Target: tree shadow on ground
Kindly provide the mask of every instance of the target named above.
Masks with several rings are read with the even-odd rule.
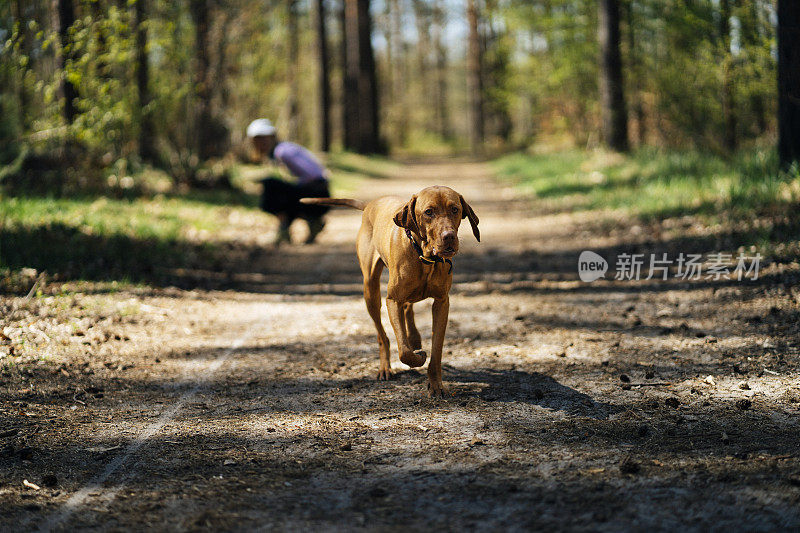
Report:
[[[338,365],[323,355],[350,346],[348,363],[378,365],[371,335],[343,335],[331,341],[285,342],[240,347],[230,353],[234,372],[208,381],[176,414],[175,421],[147,440],[107,482],[111,491],[125,483],[122,497],[109,505],[90,506],[68,523],[73,526],[141,526],[141,515],[161,526],[237,529],[274,524],[331,528],[354,521],[369,526],[513,529],[521,527],[596,529],[599,523],[613,530],[684,524],[702,529],[756,522],[771,530],[800,524],[796,506],[800,492],[794,484],[799,448],[796,418],[785,409],[738,408],[732,399],[698,400],[673,407],[657,397],[639,397],[631,391],[604,393],[601,401],[546,374],[537,363],[519,361],[524,368],[471,370],[445,365],[445,379],[454,396],[444,402],[425,399],[425,372],[399,371],[391,382],[376,382],[371,373],[356,377],[278,375],[284,367]],[[47,473],[57,477],[57,487],[13,495],[8,485],[1,516],[5,520],[37,522],[56,509],[54,491],[74,493],[124,452],[138,433],[195,386],[191,382],[171,381],[164,374],[95,376],[74,375],[66,385],[57,368],[35,367],[21,380],[38,385],[4,394],[1,427],[16,430],[0,450],[1,478],[41,483]],[[231,350],[226,345],[189,352],[155,354],[164,361],[194,359],[210,361]],[[570,369],[573,382],[596,378],[599,362]],[[89,434],[80,427],[114,427],[122,418],[138,429],[132,434],[101,430]],[[80,400],[85,404],[64,428],[54,424]],[[681,373],[713,372],[704,363],[679,364]],[[75,395],[90,384],[104,396]],[[275,369],[265,369],[260,362],[280,357]],[[114,412],[116,418],[105,421],[99,414]],[[59,379],[41,380],[46,371]],[[413,416],[424,416],[424,429]],[[432,503],[418,507],[421,498]]]
[[[509,415],[505,406],[483,400],[478,409],[487,414],[488,433],[502,436],[471,442],[449,438],[437,428],[433,433],[399,425],[387,441],[384,429],[362,424],[366,416],[373,422],[396,419],[399,407],[390,399],[366,412],[357,407],[358,391],[352,392],[354,408],[365,415],[342,422],[342,431],[330,433],[303,418],[286,427],[258,414],[225,406],[212,410],[188,404],[176,420],[185,424],[203,420],[189,435],[151,435],[105,484],[111,491],[125,484],[124,495],[109,505],[92,505],[69,521],[74,526],[142,524],[141,512],[154,524],[199,525],[238,529],[268,523],[299,524],[312,522],[324,528],[360,520],[371,527],[421,526],[514,528],[539,526],[618,529],[685,525],[701,529],[746,523],[770,529],[800,524],[796,506],[799,490],[790,483],[797,463],[785,457],[799,454],[795,424],[776,419],[766,412],[752,412],[744,417],[724,404],[699,415],[694,422],[676,422],[675,416],[629,403],[620,407],[643,413],[638,419],[612,420],[581,416],[521,418]],[[17,457],[3,458],[0,469],[14,479],[26,476],[39,484],[46,473],[56,477],[57,486],[6,501],[2,515],[6,520],[38,522],[57,509],[55,491],[73,493],[126,452],[131,438],[97,436],[87,440],[67,435],[30,453],[25,461]],[[468,417],[475,416],[474,405],[454,408]],[[321,412],[308,395],[306,413]],[[232,426],[244,418],[252,422],[246,431]],[[764,498],[741,498],[742,491],[760,493]],[[726,430],[731,443],[720,445],[719,434]]]
[[[319,257],[305,249],[283,249],[265,248],[228,241],[196,243],[180,239],[142,239],[120,234],[105,236],[87,233],[79,228],[62,224],[50,224],[45,227],[28,227],[0,228],[0,250],[2,254],[2,265],[13,270],[28,267],[47,272],[51,279],[59,281],[79,280],[140,282],[162,287],[173,286],[186,289],[234,289],[257,292],[292,292],[280,288],[295,285],[315,285],[326,282],[343,269],[350,275],[347,279],[354,280],[359,272],[353,253],[346,249],[329,246],[324,250],[327,268],[320,267]],[[312,287],[305,292],[314,292]]]
[[[373,460],[369,452],[364,456],[360,447],[349,455],[363,454],[359,469],[335,450],[340,446],[335,440],[307,437],[319,458],[299,457],[286,450],[297,447],[296,441],[281,438],[257,440],[222,434],[212,437],[197,434],[183,439],[179,446],[164,438],[153,438],[136,459],[136,473],[116,472],[109,483],[111,490],[125,482],[126,497],[107,506],[93,506],[70,518],[68,523],[75,529],[113,523],[118,527],[148,524],[184,528],[242,529],[270,524],[313,524],[324,529],[355,522],[371,527],[434,525],[445,529],[480,525],[504,529],[525,526],[590,526],[610,520],[619,527],[637,517],[637,499],[658,497],[659,489],[646,483],[651,476],[643,475],[637,483],[614,476],[612,484],[593,477],[564,476],[549,480],[540,476],[525,476],[532,466],[530,461],[518,462],[514,471],[501,462],[493,462],[487,470],[468,469],[448,470],[419,467],[394,467],[399,454],[388,452]],[[55,470],[62,480],[61,486],[72,492],[115,455],[94,453],[91,461],[79,463],[74,458],[85,453],[81,448],[52,450],[47,457],[63,466]],[[41,496],[6,503],[3,516],[34,525],[59,508],[45,496],[53,491],[46,489]],[[697,508],[691,483],[694,479],[673,481],[675,489],[658,499],[659,504],[688,511]],[[765,513],[774,525],[786,520],[786,510],[776,501],[768,508],[747,507],[763,520]],[[733,501],[719,506],[720,495],[737,490],[713,479],[704,483],[722,512],[729,511]],[[752,483],[759,475],[750,473],[742,480]],[[98,442],[96,447],[114,447],[113,442]],[[187,478],[185,468],[190,467],[195,473]],[[598,520],[602,509],[606,509],[605,520]],[[420,499],[430,503],[419,507]]]
[[[288,247],[277,249],[233,241],[191,242],[180,238],[167,240],[141,239],[126,235],[101,236],[64,224],[52,224],[45,227],[5,227],[0,229],[0,248],[4,265],[13,269],[30,267],[45,271],[56,280],[125,281],[141,282],[158,287],[176,286],[180,288],[221,289],[283,294],[330,294],[353,295],[360,293],[362,281],[355,257],[354,244],[321,244],[310,247]],[[534,250],[512,251],[491,247],[484,244],[479,251],[462,253],[454,259],[455,291],[461,290],[459,286],[471,283],[491,283],[495,291],[565,291],[599,293],[612,291],[655,292],[675,289],[676,281],[644,280],[625,284],[600,281],[571,288],[552,289],[537,285],[541,281],[577,281],[577,259],[582,250],[572,249],[544,252]],[[613,272],[615,258],[621,253],[655,254],[668,253],[673,260],[680,253],[709,253],[757,243],[763,235],[756,231],[721,231],[715,234],[699,237],[677,237],[666,240],[650,240],[621,246],[587,247],[607,259]],[[779,242],[790,238],[797,228],[786,220],[769,231],[769,238]],[[714,288],[735,285],[737,281],[703,279],[691,282],[691,289]],[[763,277],[747,284],[769,285],[779,280]]]

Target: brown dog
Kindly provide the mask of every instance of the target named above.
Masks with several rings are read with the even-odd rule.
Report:
[[[441,357],[449,310],[449,292],[452,282],[452,258],[459,250],[458,229],[462,219],[468,218],[476,240],[480,241],[479,220],[472,209],[460,194],[447,187],[435,186],[424,189],[407,201],[396,197],[382,197],[366,204],[357,200],[303,198],[301,203],[345,206],[363,210],[362,224],[358,233],[357,252],[364,280],[364,296],[367,308],[377,330],[380,349],[380,368],[377,379],[385,380],[391,377],[389,340],[381,323],[380,278],[384,265],[389,269],[388,295],[386,301],[388,313],[397,341],[400,360],[409,367],[421,367],[428,356],[422,349],[420,335],[414,321],[413,303],[433,297],[432,313],[433,317],[431,359],[428,369],[428,392],[433,397],[446,395],[442,380]]]

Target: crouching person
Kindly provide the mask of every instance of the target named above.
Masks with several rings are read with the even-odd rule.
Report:
[[[260,205],[263,210],[276,216],[279,221],[279,229],[275,241],[276,245],[290,241],[289,229],[294,219],[303,219],[308,223],[309,233],[306,244],[313,243],[324,227],[324,217],[329,207],[300,204],[299,198],[314,197],[326,198],[330,197],[326,170],[310,151],[295,143],[278,140],[275,128],[268,119],[256,119],[247,127],[247,135],[261,158],[267,157],[276,163],[280,163],[297,179],[297,183],[290,183],[278,178],[267,178],[262,181],[263,187]]]

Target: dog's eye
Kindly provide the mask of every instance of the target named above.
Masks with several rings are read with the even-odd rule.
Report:
[[[424,213],[425,215],[430,217],[433,216],[433,209],[429,208],[424,211]]]
[[[451,209],[452,213],[456,214],[457,213],[459,212],[459,208],[456,206],[452,206]]]

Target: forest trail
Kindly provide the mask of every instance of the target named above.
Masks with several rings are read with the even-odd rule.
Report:
[[[394,179],[366,179],[356,197],[367,199],[387,194],[406,196],[432,184],[449,185],[464,195],[480,218],[481,244],[462,225],[460,254],[455,258],[450,320],[445,345],[444,380],[452,396],[441,401],[426,398],[426,373],[399,364],[392,336],[394,381],[377,382],[378,354],[374,330],[364,307],[354,245],[360,212],[334,210],[318,244],[271,250],[248,246],[232,251],[230,268],[223,274],[232,291],[157,289],[107,298],[114,310],[83,334],[88,341],[82,359],[38,370],[3,384],[5,427],[15,429],[13,451],[3,457],[2,522],[60,530],[149,528],[175,530],[385,530],[389,529],[484,530],[784,530],[800,528],[800,470],[797,296],[779,273],[766,270],[759,282],[578,280],[576,259],[583,249],[595,250],[609,260],[632,242],[646,253],[678,250],[684,241],[649,241],[620,221],[620,228],[599,224],[596,213],[538,213],[510,185],[495,182],[487,165],[462,160],[406,164]],[[430,343],[430,303],[419,303],[416,312],[425,347]],[[22,485],[23,478],[41,486],[38,491]]]

